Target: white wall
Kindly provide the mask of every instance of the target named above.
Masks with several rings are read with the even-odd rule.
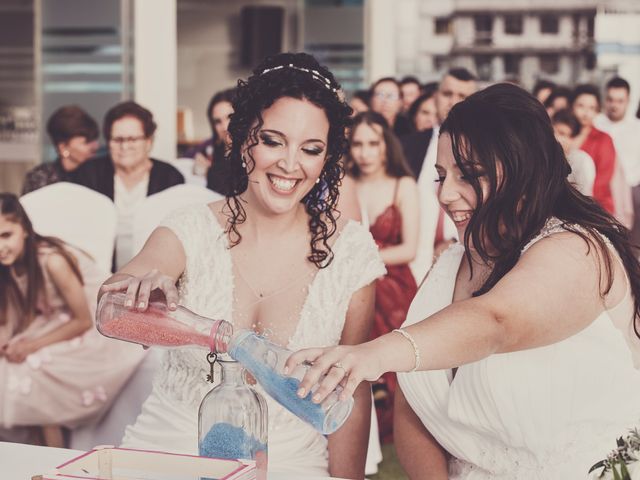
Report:
[[[158,126],[155,137],[154,145],[151,155],[159,159],[171,160],[176,158],[176,108],[177,104],[176,45],[176,0],[134,0],[134,72],[135,80],[134,93],[135,101],[151,111]]]
[[[211,132],[206,118],[206,107],[213,94],[221,90],[235,86],[239,78],[246,78],[250,73],[250,69],[240,66],[240,52],[242,38],[240,12],[243,6],[258,5],[280,6],[285,8],[285,16],[283,28],[283,49],[287,51],[296,51],[298,45],[297,22],[298,0],[238,0],[230,1],[190,0],[178,0],[177,29],[177,57],[178,73],[177,98],[179,107],[191,109],[193,117],[195,139],[199,140],[209,137]]]

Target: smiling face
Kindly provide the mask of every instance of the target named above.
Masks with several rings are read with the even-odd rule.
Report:
[[[329,128],[329,121],[323,109],[305,100],[283,97],[274,102],[272,106],[262,112],[263,124],[258,134],[258,144],[251,148],[251,155],[255,163],[249,175],[248,189],[243,196],[250,204],[254,204],[269,215],[276,215],[286,213],[295,209],[314,186],[321,173],[326,159]]]
[[[22,258],[24,252],[25,242],[27,235],[21,224],[14,221],[5,215],[0,215],[0,265],[8,267],[14,264]]]
[[[386,155],[386,146],[384,141],[383,130],[380,125],[374,124],[361,123],[356,126],[351,140],[350,153],[352,159],[357,166],[361,176],[373,176],[385,171]]]
[[[115,166],[127,169],[134,168],[143,164],[148,159],[152,146],[152,140],[145,136],[143,123],[137,118],[133,116],[125,116],[113,122],[109,143],[109,149],[111,157]]]
[[[453,151],[451,138],[448,133],[442,133],[438,141],[437,160],[435,166],[439,182],[438,195],[439,203],[455,224],[460,238],[464,238],[464,233],[471,217],[477,205],[477,197],[469,178],[460,169],[456,163]],[[483,198],[487,198],[489,187],[488,181],[484,176],[484,171],[480,163],[470,163],[469,168],[479,180],[483,193]]]

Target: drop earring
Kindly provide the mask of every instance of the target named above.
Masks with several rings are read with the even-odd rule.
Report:
[[[316,184],[320,183],[320,177],[318,177],[315,181]]]
[[[241,164],[242,168],[246,169],[247,166],[244,155],[242,155],[241,160],[242,158],[242,162]]]

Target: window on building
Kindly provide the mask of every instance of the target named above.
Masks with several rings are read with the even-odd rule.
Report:
[[[445,35],[451,33],[451,19],[447,17],[440,17],[435,19],[435,31],[436,35]]]
[[[480,45],[487,45],[492,43],[492,38],[493,20],[490,15],[474,15],[475,35],[476,43]]]
[[[440,55],[436,55],[433,60],[434,64],[434,69],[439,72],[447,70],[449,67],[449,57],[447,56]]]
[[[555,74],[559,72],[559,56],[555,54],[544,54],[546,55],[541,55],[539,60],[540,64],[540,69],[543,73],[550,74]]]
[[[512,35],[519,35],[523,33],[523,15],[505,15],[504,19],[505,27],[505,33]]]
[[[474,60],[477,74],[479,79],[483,81],[487,81],[491,80],[492,74],[492,57],[489,55],[477,55]]]
[[[595,22],[595,18],[592,14],[587,19],[587,38],[592,40],[594,37]]]
[[[504,65],[504,70],[505,74],[512,76],[518,76],[520,72],[521,55],[513,54],[506,54],[503,59]]]
[[[587,52],[585,55],[585,68],[588,70],[594,70],[597,66],[597,58],[594,52]]]
[[[558,16],[550,14],[540,15],[540,32],[544,34],[557,34],[559,31],[559,20]]]

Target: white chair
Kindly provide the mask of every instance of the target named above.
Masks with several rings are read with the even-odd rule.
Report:
[[[21,197],[20,202],[31,220],[35,231],[41,235],[54,236],[90,254],[94,259],[100,268],[107,272],[111,270],[111,266],[116,232],[117,214],[113,203],[109,198],[86,187],[66,182],[52,184],[31,192]]]
[[[207,180],[206,176],[196,175],[193,170],[194,164],[194,159],[186,157],[182,157],[170,162],[185,178],[185,183],[189,185],[194,185],[202,187],[206,187]]]
[[[134,212],[133,221],[133,251],[137,254],[153,231],[161,222],[166,215],[179,208],[192,204],[206,204],[223,198],[221,195],[208,189],[194,185],[182,184],[167,189],[158,193],[145,198],[138,206]]]
[[[161,365],[162,350],[151,349],[141,364],[123,388],[109,410],[99,422],[78,428],[72,432],[71,448],[86,450],[98,445],[119,445],[127,426],[134,423],[141,410],[143,403],[151,392],[153,378]],[[207,203],[220,199],[220,195],[203,187],[184,184],[175,186],[145,198],[135,210],[133,220],[133,242],[134,252],[139,252],[149,236],[167,214],[176,209],[190,204]]]

